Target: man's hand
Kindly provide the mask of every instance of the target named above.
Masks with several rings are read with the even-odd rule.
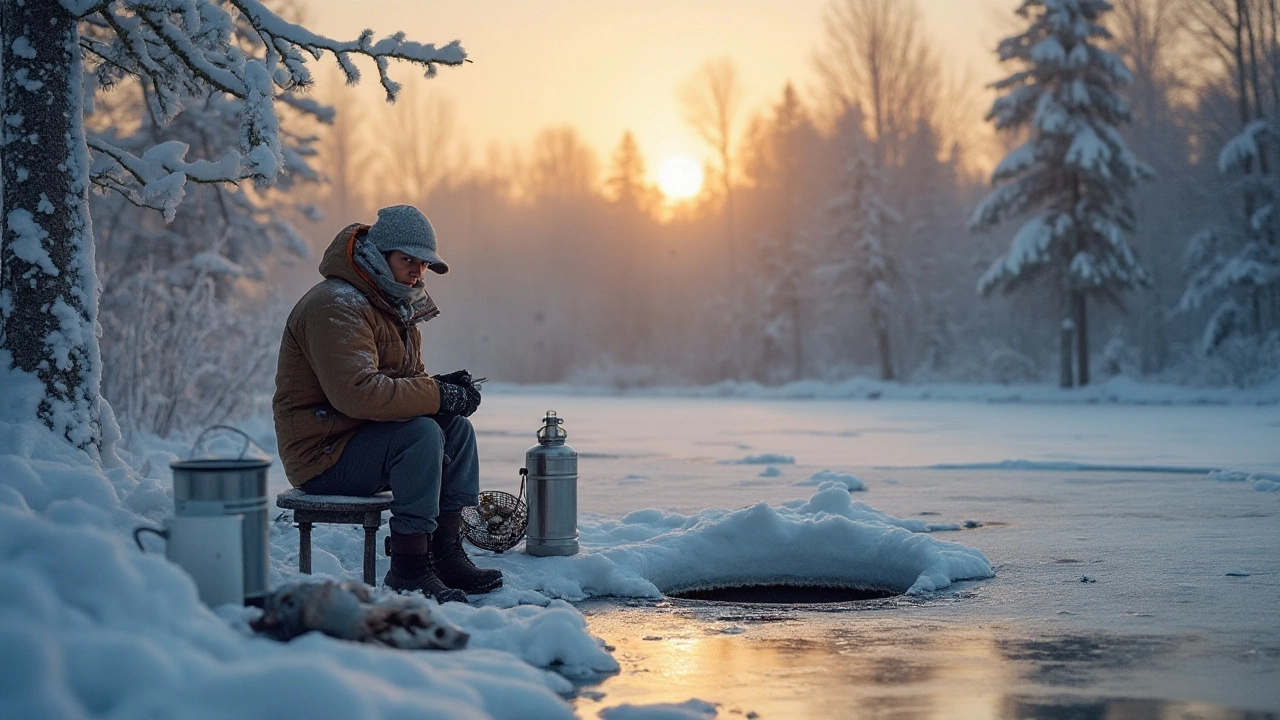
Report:
[[[443,382],[455,385],[466,386],[472,384],[472,377],[468,370],[463,369],[445,374],[431,376],[439,382]]]
[[[480,394],[469,381],[465,386],[447,382],[437,379],[440,397],[440,407],[438,415],[460,415],[464,417],[468,417],[475,412],[480,403]]]

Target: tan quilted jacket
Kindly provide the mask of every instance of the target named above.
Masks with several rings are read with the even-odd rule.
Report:
[[[440,400],[436,382],[425,373],[416,323],[439,314],[431,304],[428,312],[407,324],[383,297],[370,276],[352,262],[355,236],[369,227],[355,223],[341,231],[327,249],[319,268],[325,279],[300,298],[288,318],[280,347],[273,410],[279,455],[290,483],[297,487],[334,465],[359,427],[369,421],[394,421],[438,413]]]

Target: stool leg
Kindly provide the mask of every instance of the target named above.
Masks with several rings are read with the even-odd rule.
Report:
[[[311,537],[312,523],[308,522],[298,522],[299,532],[299,568],[301,573],[306,574],[312,574]]]
[[[363,568],[364,580],[365,584],[372,586],[376,586],[376,538],[378,526],[370,527],[366,524],[364,528],[365,535],[364,542]]]

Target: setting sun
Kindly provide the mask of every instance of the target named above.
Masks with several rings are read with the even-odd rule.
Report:
[[[668,159],[661,166],[658,179],[661,191],[670,200],[681,200],[692,197],[698,193],[702,186],[703,180],[703,171],[697,162],[687,156],[676,156]]]

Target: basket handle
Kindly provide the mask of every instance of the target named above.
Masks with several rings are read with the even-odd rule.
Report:
[[[240,435],[244,440],[244,444],[237,458],[238,461],[243,459],[251,444],[261,449],[250,437],[247,433],[233,426],[219,424],[210,426],[204,429],[197,437],[188,456],[188,460],[193,459],[196,450],[200,447],[203,440],[208,433],[215,430],[226,430]]]

